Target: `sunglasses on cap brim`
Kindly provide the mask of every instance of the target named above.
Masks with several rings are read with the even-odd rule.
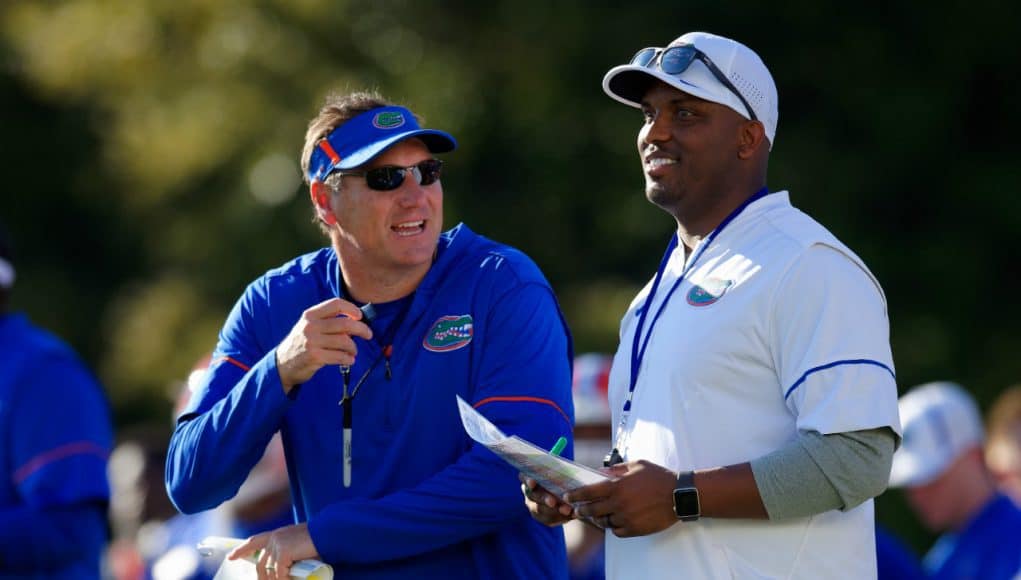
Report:
[[[630,64],[647,68],[652,68],[658,64],[659,69],[665,73],[676,76],[684,72],[696,60],[702,62],[718,81],[735,95],[745,107],[749,114],[749,118],[754,121],[758,120],[754,111],[746,99],[727,77],[713,62],[705,53],[691,45],[678,45],[666,48],[648,47],[637,52],[632,59]]]
[[[342,176],[364,177],[369,188],[376,191],[390,191],[399,188],[403,183],[406,175],[410,172],[419,185],[426,186],[433,184],[440,179],[442,167],[442,161],[435,159],[428,159],[411,166],[406,167],[387,165],[359,172],[355,171],[342,171],[337,173]]]

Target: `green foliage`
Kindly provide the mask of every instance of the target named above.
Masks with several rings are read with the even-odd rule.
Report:
[[[536,259],[555,286],[574,330],[578,351],[615,349],[619,315],[653,270],[673,223],[645,201],[634,142],[640,115],[602,95],[601,75],[645,45],[662,45],[686,30],[705,29],[740,38],[763,56],[779,82],[781,114],[769,185],[791,191],[794,202],[833,230],[868,262],[887,290],[900,388],[935,379],[959,380],[985,402],[1018,376],[1020,278],[1012,276],[1021,217],[1018,198],[1019,63],[1015,44],[1016,8],[980,0],[959,11],[949,4],[863,4],[834,9],[822,3],[692,3],[511,0],[434,2],[338,0],[9,0],[0,7],[0,148],[6,167],[1,218],[12,231],[21,255],[15,305],[70,340],[98,370],[110,393],[119,423],[167,419],[171,386],[184,379],[193,361],[215,345],[217,328],[246,283],[267,269],[324,243],[314,225],[297,164],[307,122],[328,90],[376,88],[459,137],[460,149],[447,157],[445,183],[448,223],[465,220],[482,233],[518,246]]]

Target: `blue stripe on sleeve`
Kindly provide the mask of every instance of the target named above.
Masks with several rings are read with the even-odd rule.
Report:
[[[886,365],[877,361],[869,359],[851,359],[847,360],[842,360],[815,367],[806,371],[786,392],[784,398],[786,402],[793,391],[797,388],[806,380],[808,376],[818,371],[825,370],[839,365],[858,364],[866,364],[880,367],[886,370],[896,381],[896,374]]]

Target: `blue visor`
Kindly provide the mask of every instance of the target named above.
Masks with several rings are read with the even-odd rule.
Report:
[[[413,137],[420,139],[432,153],[444,153],[456,149],[456,140],[444,131],[420,128],[414,115],[408,109],[398,106],[388,106],[367,111],[349,120],[331,132],[326,138],[319,141],[311,154],[308,173],[309,181],[323,181],[332,171],[353,169],[367,163],[392,145],[402,140]]]

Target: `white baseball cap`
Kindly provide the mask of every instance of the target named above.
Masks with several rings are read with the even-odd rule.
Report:
[[[12,264],[0,256],[0,289],[8,289],[12,287],[16,278],[16,273]]]
[[[899,410],[903,428],[903,439],[900,447],[894,455],[890,481],[890,487],[910,487],[924,485],[939,477],[962,453],[977,446],[981,446],[984,440],[984,430],[981,415],[973,398],[958,384],[947,382],[933,382],[916,387],[899,399]]]
[[[689,32],[672,41],[668,48],[683,45],[690,45],[709,58],[745,100],[763,126],[771,148],[774,142],[778,119],[778,96],[775,83],[769,71],[759,56],[747,46],[725,37],[703,32]],[[718,79],[704,62],[696,57],[687,68],[675,75],[664,72],[658,65],[650,67],[634,64],[617,66],[608,71],[603,80],[603,89],[612,98],[634,107],[640,107],[640,101],[653,80],[659,80],[679,90],[699,98],[729,107],[747,119],[752,118],[740,97]]]

